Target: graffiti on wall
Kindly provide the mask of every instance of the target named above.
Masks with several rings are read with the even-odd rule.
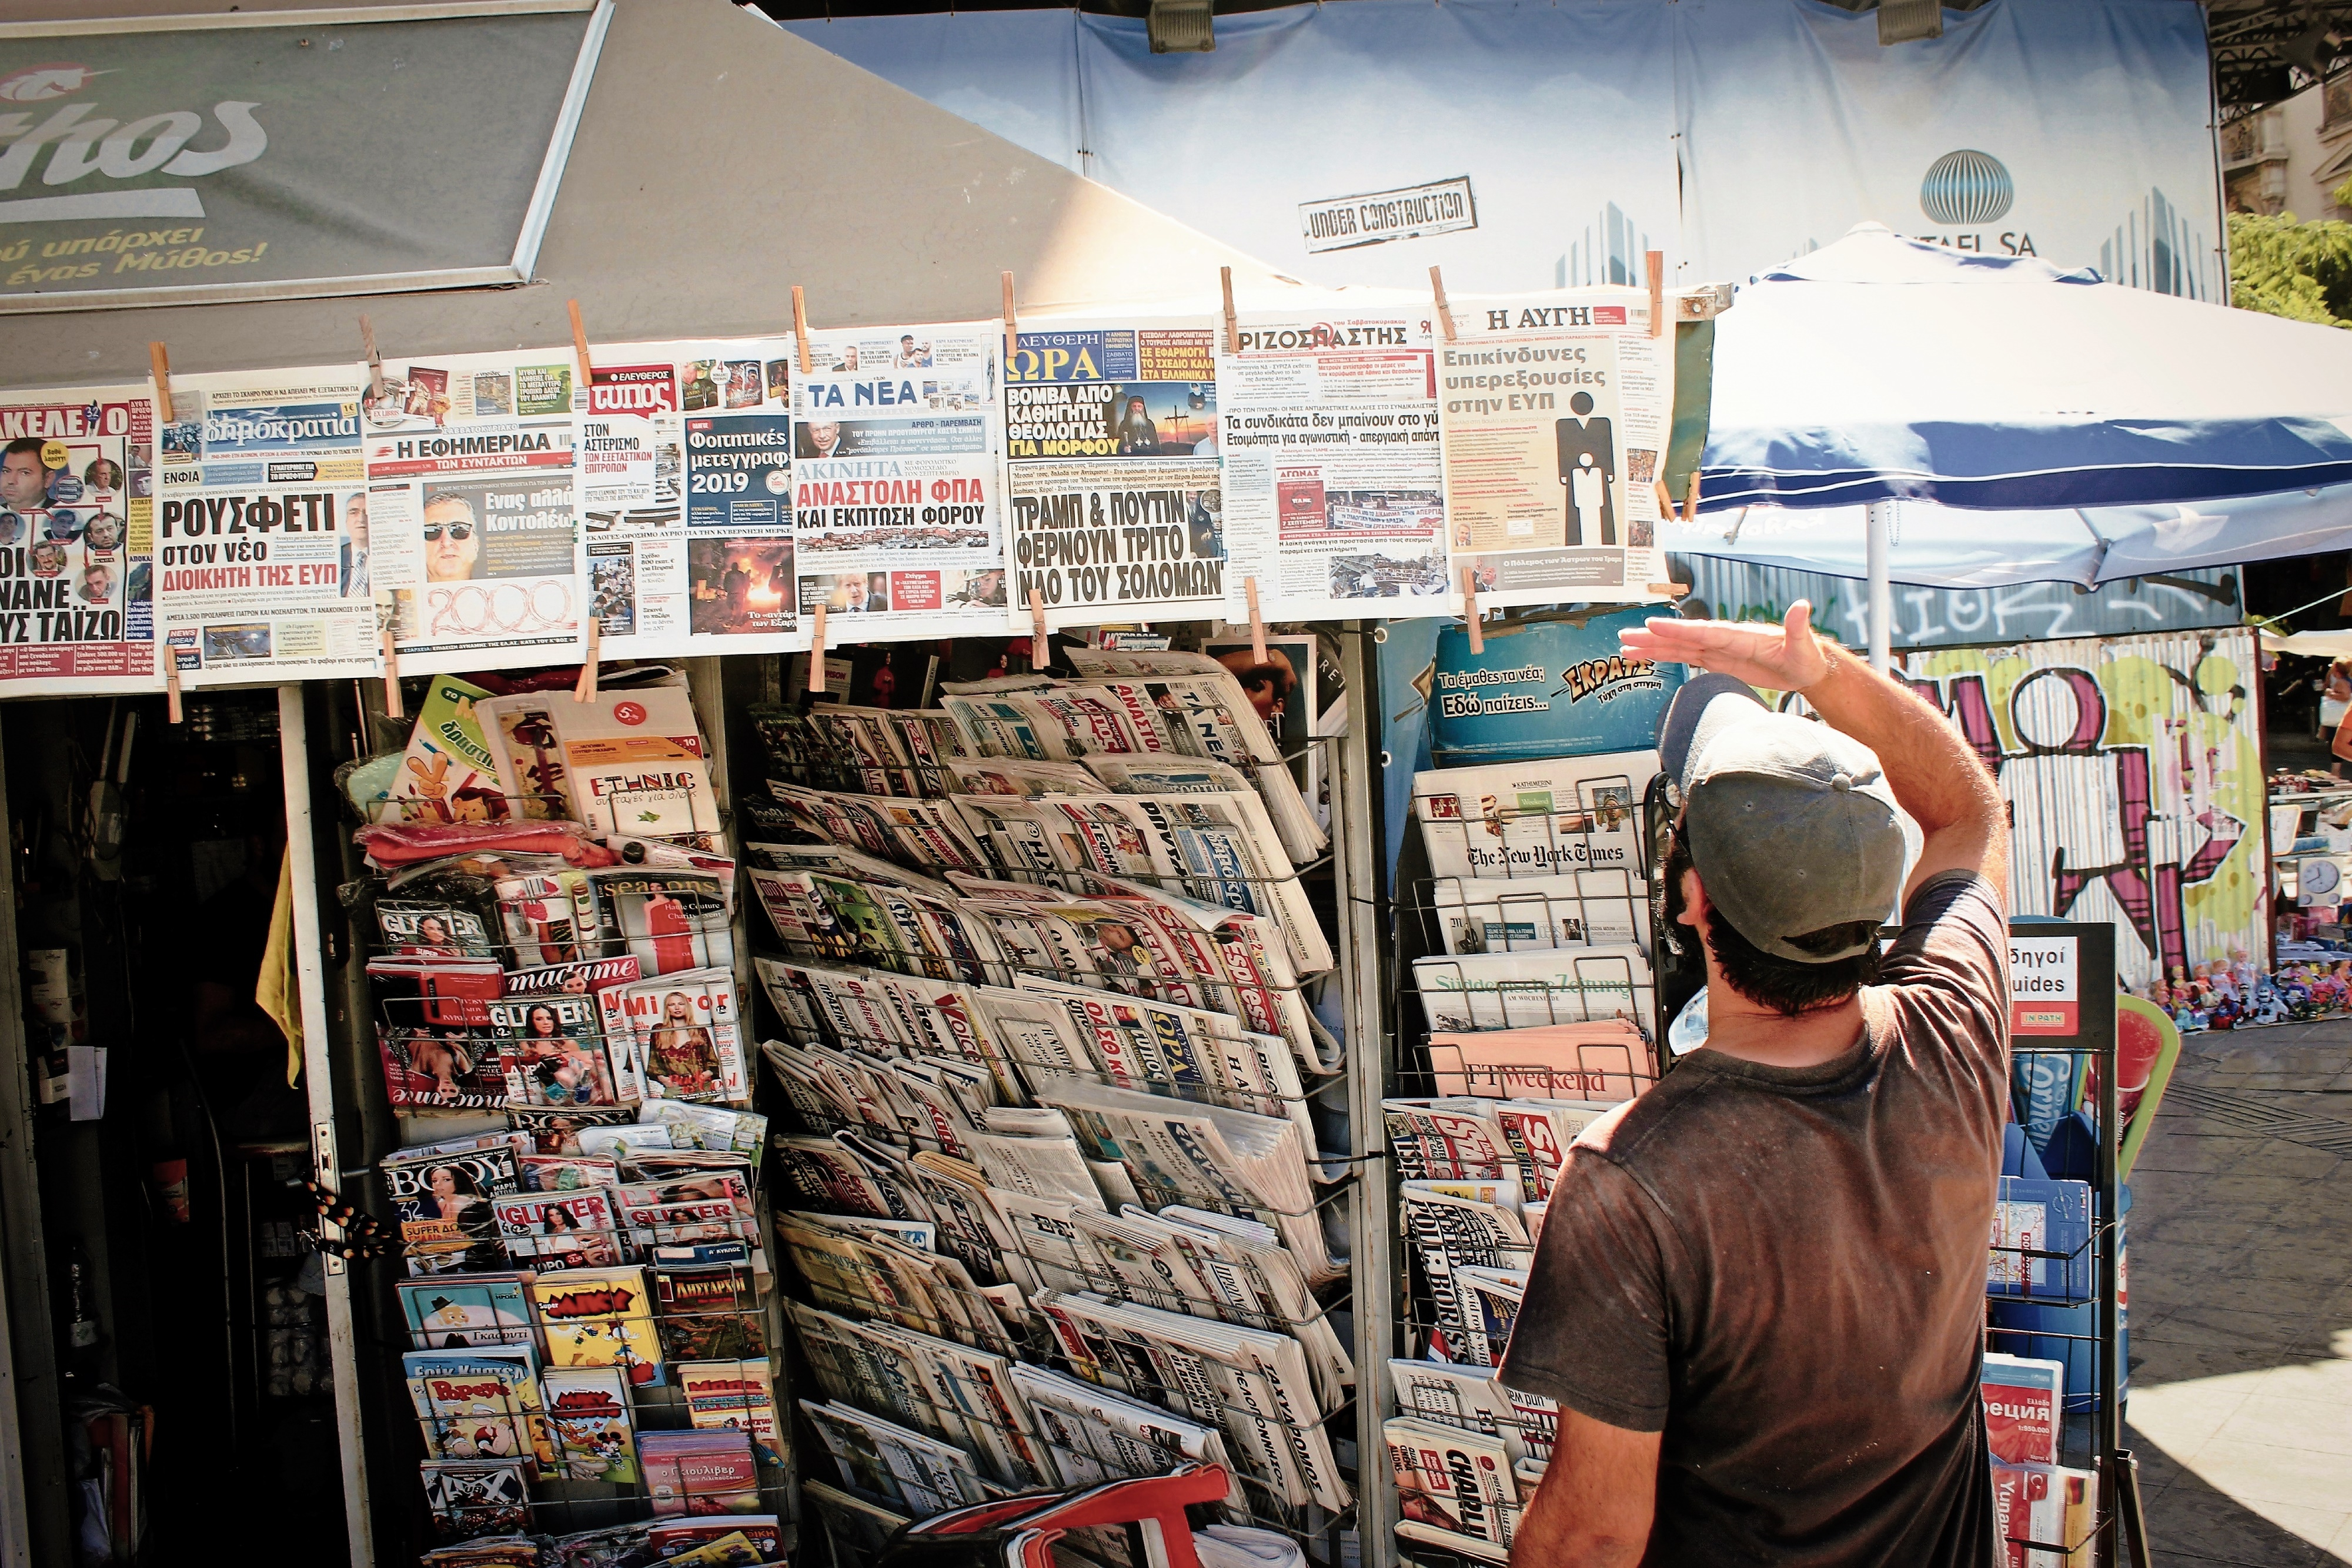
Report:
[[[2231,629],[1907,653],[1900,659],[1904,679],[1941,711],[1996,771],[2012,816],[2011,912],[2077,920],[2107,920],[2118,926],[2117,969],[2137,990],[2158,973],[2230,958],[2234,948],[2264,954],[2267,871],[2262,823],[2265,790],[2252,690],[2259,675],[2252,633]]]

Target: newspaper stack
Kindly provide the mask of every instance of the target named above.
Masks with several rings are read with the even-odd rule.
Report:
[[[1546,877],[1593,872],[1621,872],[1637,883],[1647,883],[1647,863],[1638,832],[1641,804],[1650,781],[1660,770],[1658,753],[1651,750],[1424,771],[1414,777],[1414,805],[1433,873],[1439,878]]]
[[[887,1499],[918,1519],[985,1500],[989,1495],[970,1456],[957,1448],[839,1402],[820,1406],[804,1399],[797,1402],[837,1464],[845,1482],[851,1490]]]
[[[1495,1368],[1399,1358],[1388,1363],[1396,1404],[1404,1414],[1428,1422],[1500,1437],[1513,1467],[1525,1460],[1549,1461],[1559,1415],[1557,1403],[1546,1396],[1516,1391],[1499,1383]]]
[[[1010,1375],[1034,1419],[1039,1437],[1064,1489],[1076,1489],[1126,1477],[1158,1474],[1185,1461],[1216,1465],[1234,1474],[1219,1425],[1189,1420],[1158,1406],[1139,1402],[1095,1384],[1033,1364],[1014,1364]],[[1226,1503],[1236,1511],[1245,1507],[1240,1481],[1234,1479]]]
[[[807,713],[807,721],[819,738],[841,755],[855,758],[861,789],[867,794],[935,798],[944,794],[942,768],[961,758],[961,740],[951,717],[944,712],[865,707],[840,704],[817,704]]]
[[[1414,983],[1432,1032],[1518,1030],[1621,1019],[1636,1029],[1655,1012],[1654,983],[1647,956],[1640,946],[1623,946],[1518,950],[1475,955],[1426,956],[1413,964]]]
[[[1287,1335],[1231,1325],[1082,1293],[1045,1292],[1034,1302],[1054,1329],[1058,1346],[1079,1376],[1223,1428],[1237,1463],[1286,1503],[1296,1507],[1312,1501],[1336,1511],[1348,1506],[1351,1497],[1339,1477],[1298,1342]]]
[[[1054,1484],[1055,1477],[1038,1444],[1035,1424],[1012,1378],[1013,1361],[926,1333],[880,1322],[860,1322],[788,1301],[787,1309],[807,1349],[822,1391],[835,1403],[885,1412],[902,1424],[973,1455],[986,1479],[1015,1489]]]
[[[1408,1180],[1399,1183],[1401,1219],[1422,1266],[1434,1321],[1430,1348],[1474,1364],[1493,1365],[1498,1361],[1505,1343],[1489,1340],[1482,1302],[1466,1312],[1463,1272],[1475,1269],[1520,1270],[1532,1261],[1533,1249],[1515,1177],[1497,1181]]]
[[[921,869],[985,871],[994,864],[975,842],[957,810],[940,800],[823,791],[772,781],[769,790],[805,829],[833,842],[852,846]]]

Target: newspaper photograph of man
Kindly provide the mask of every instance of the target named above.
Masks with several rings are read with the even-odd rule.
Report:
[[[477,575],[481,551],[480,527],[472,497],[455,491],[437,491],[426,497],[422,529],[428,582],[467,581]]]

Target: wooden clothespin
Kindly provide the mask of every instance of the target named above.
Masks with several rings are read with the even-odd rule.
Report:
[[[174,726],[184,723],[183,692],[176,652],[168,643],[161,646],[164,664],[168,721]]]
[[[1696,522],[1698,517],[1701,497],[1701,472],[1695,465],[1689,475],[1685,515],[1687,521]]]
[[[823,694],[826,689],[825,675],[826,626],[827,606],[820,601],[813,610],[813,634],[810,653],[810,669],[807,690],[814,694]]]
[[[1016,318],[1014,276],[1012,271],[1006,270],[1001,273],[1003,319],[1007,375],[1009,380],[1012,361],[1018,351],[1018,336]]]
[[[1662,517],[1671,520],[1677,518],[1676,507],[1671,493],[1664,479],[1661,477],[1654,480],[1654,492]]]
[[[798,361],[801,373],[804,378],[812,373],[812,361],[808,340],[808,330],[803,288],[796,285],[791,287],[791,295],[795,335],[798,346]]]
[[[396,653],[396,635],[388,626],[381,634],[381,654],[383,670],[385,716],[391,718],[404,717]]]
[[[175,423],[173,400],[169,382],[170,375],[167,350],[162,341],[150,341],[151,370],[157,398],[157,410],[163,423]]]
[[[1254,664],[1262,666],[1269,663],[1265,629],[1261,612],[1257,580],[1254,575],[1244,579],[1249,616]]]
[[[580,384],[583,390],[593,384],[593,378],[590,350],[579,305],[576,299],[567,300],[567,308],[576,356]]]
[[[1654,582],[1645,585],[1645,591],[1654,596],[1674,600],[1687,596],[1690,591],[1690,585],[1686,583]]]
[[[1480,612],[1477,604],[1475,568],[1465,567],[1462,579],[1470,651],[1474,654],[1483,654],[1485,648]]]
[[[593,614],[587,618],[583,657],[574,692],[575,701],[584,703],[595,701],[598,695],[598,681],[601,633],[601,618]]]
[[[1456,327],[1451,312],[1439,266],[1432,266],[1429,270],[1436,310],[1444,340],[1449,342],[1457,340]]]
[[[1238,356],[1239,350],[1237,319],[1233,285],[1232,268],[1228,266],[1221,267],[1226,353]]]
[[[1651,308],[1649,335],[1654,339],[1662,335],[1665,329],[1664,312],[1664,256],[1662,250],[1650,250],[1645,253],[1647,279]]]
[[[1033,587],[1028,594],[1033,623],[1032,669],[1044,669],[1049,661],[1049,634],[1046,622],[1046,613],[1042,590]]]
[[[358,319],[369,368],[371,386],[373,395],[380,400],[384,397],[386,392],[380,351],[369,315],[362,314]]]

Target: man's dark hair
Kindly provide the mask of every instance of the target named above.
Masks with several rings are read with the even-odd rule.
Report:
[[[1710,909],[1706,925],[1707,944],[1729,985],[1743,997],[1790,1017],[1842,1001],[1860,988],[1876,982],[1880,967],[1876,922],[1843,923],[1786,938],[1791,945],[1809,951],[1834,951],[1867,938],[1869,946],[1848,957],[1820,963],[1801,963],[1762,951],[1738,932],[1717,909]]]
[[[1876,983],[1881,967],[1876,922],[1842,923],[1786,939],[1806,951],[1835,951],[1869,937],[1870,946],[1848,957],[1817,964],[1801,963],[1765,952],[1736,930],[1717,907],[1711,907],[1706,924],[1707,946],[1732,988],[1750,1000],[1791,1018],[1843,1000],[1863,986]],[[1664,876],[1669,914],[1680,909],[1681,873],[1695,868],[1682,834],[1676,831],[1670,841]]]
[[[5,448],[0,450],[0,461],[5,461],[5,457],[21,455],[33,455],[38,460],[46,444],[40,437],[22,437],[9,441]]]

